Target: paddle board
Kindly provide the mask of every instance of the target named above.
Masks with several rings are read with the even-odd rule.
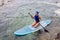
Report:
[[[49,24],[51,23],[51,20],[44,20],[39,23],[41,24],[40,26],[37,27],[37,28],[32,27],[32,25],[27,25],[22,28],[21,28],[18,30],[14,32],[14,35],[20,36],[20,35],[22,36],[23,35],[29,34],[37,31],[43,28],[43,27],[46,27]],[[43,25],[41,26],[41,25]],[[44,26],[42,27],[42,26]]]

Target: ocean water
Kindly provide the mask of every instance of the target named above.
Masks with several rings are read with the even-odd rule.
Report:
[[[57,15],[53,12],[57,9],[58,9],[60,8],[54,5],[51,5],[42,3],[38,4],[39,3],[30,3],[32,4],[27,4],[20,6],[13,12],[10,13],[12,14],[8,14],[5,19],[4,18],[2,19],[6,20],[5,22],[7,23],[4,24],[5,30],[1,30],[3,29],[0,30],[4,32],[0,33],[1,37],[0,35],[0,40],[37,40],[38,36],[40,36],[40,34],[39,33],[35,33],[29,34],[25,36],[21,36],[19,37],[14,35],[13,33],[17,30],[25,26],[25,25],[29,25],[33,23],[32,22],[35,20],[31,19],[32,18],[28,15],[29,11],[32,15],[34,15],[36,10],[37,10],[41,13],[39,14],[42,18],[42,20],[47,19],[51,19],[53,17],[58,17],[58,15]],[[2,25],[2,24],[1,23],[1,25]]]

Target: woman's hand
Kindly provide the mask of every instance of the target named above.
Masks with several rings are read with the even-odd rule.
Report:
[[[32,17],[30,18],[35,18],[29,13],[28,14]]]

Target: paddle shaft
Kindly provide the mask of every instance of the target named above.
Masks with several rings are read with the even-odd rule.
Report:
[[[44,30],[46,32],[50,32],[47,30],[40,24]]]

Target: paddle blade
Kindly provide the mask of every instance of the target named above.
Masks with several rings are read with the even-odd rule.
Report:
[[[49,31],[45,29],[44,30],[44,31],[49,33]]]

